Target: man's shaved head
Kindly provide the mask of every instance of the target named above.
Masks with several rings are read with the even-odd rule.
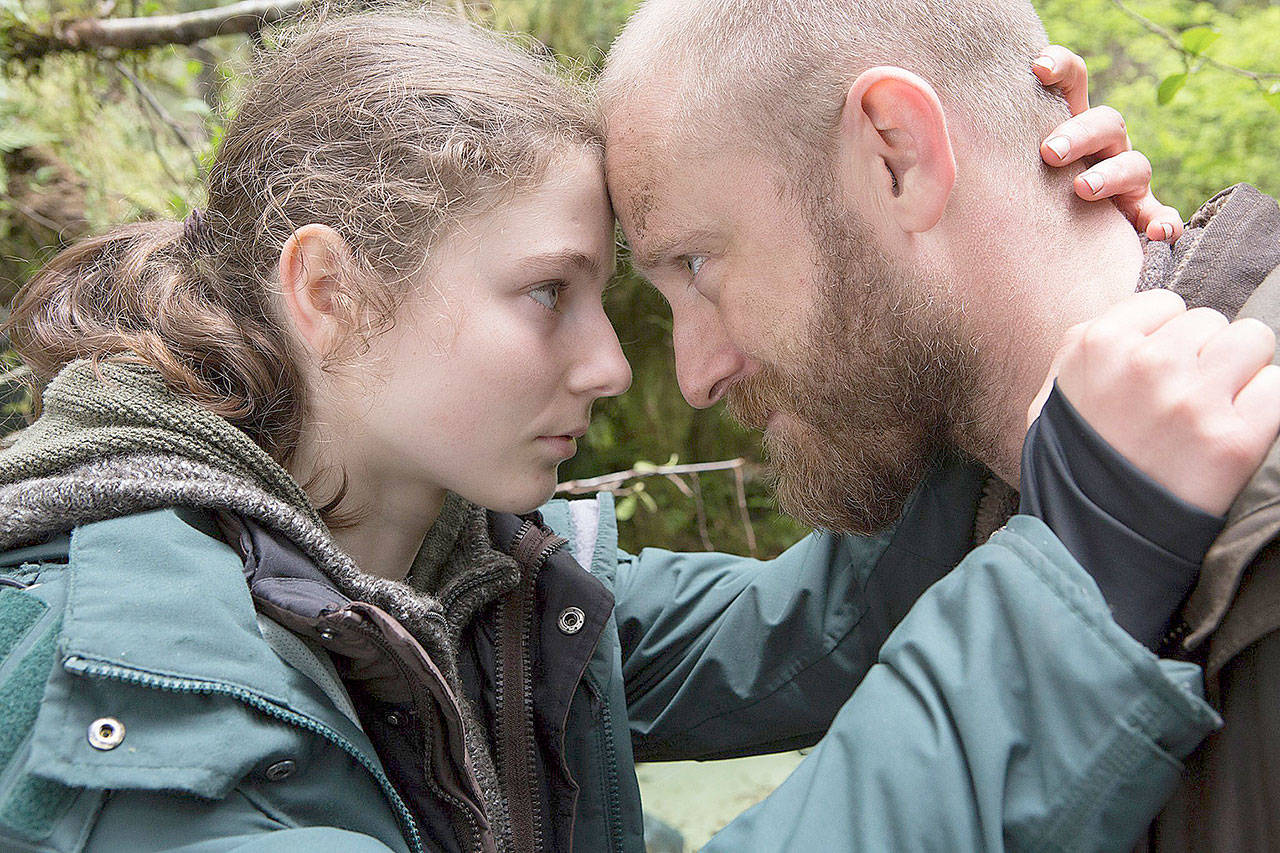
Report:
[[[1048,43],[1042,24],[1027,0],[647,0],[637,11],[609,53],[599,89],[607,117],[640,102],[648,112],[660,104],[672,135],[696,136],[711,144],[723,144],[730,136],[747,145],[771,151],[795,165],[805,165],[828,146],[850,83],[866,68],[889,64],[915,72],[934,86],[952,121],[961,120],[1000,146],[1002,158],[1011,154],[1039,169],[1038,144],[1043,134],[1067,116],[1064,102],[1041,87],[1030,72],[1030,59]]]

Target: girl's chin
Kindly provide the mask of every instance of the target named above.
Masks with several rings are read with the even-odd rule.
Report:
[[[508,487],[505,494],[493,496],[489,501],[471,501],[494,511],[522,514],[537,510],[554,496],[557,483],[556,468],[551,468],[546,475],[539,477],[527,474],[507,482]]]

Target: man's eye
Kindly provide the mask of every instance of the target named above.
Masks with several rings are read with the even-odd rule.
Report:
[[[687,256],[684,260],[686,267],[692,276],[696,276],[706,259],[704,256]]]
[[[559,282],[550,282],[533,289],[528,292],[530,297],[549,310],[556,311],[561,292],[563,288],[563,284]]]

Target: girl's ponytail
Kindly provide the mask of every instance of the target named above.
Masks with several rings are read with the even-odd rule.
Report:
[[[169,387],[240,427],[277,459],[286,459],[298,432],[287,413],[297,409],[301,386],[289,355],[287,335],[267,314],[261,286],[247,291],[211,277],[197,250],[205,235],[178,222],[139,222],[79,241],[57,256],[23,287],[15,298],[5,328],[11,344],[34,373],[37,384],[42,386],[67,364],[77,359],[112,360],[144,364],[159,371]]]

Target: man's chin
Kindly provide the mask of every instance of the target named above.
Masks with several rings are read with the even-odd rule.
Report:
[[[780,508],[783,512],[810,527],[837,533],[845,533],[867,536],[879,533],[890,527],[899,519],[909,493],[894,501],[886,501],[882,495],[877,495],[874,507],[858,502],[859,497],[846,494],[819,494],[806,490],[794,490],[788,487],[785,479],[779,479],[774,486]]]
[[[909,452],[869,456],[866,447],[852,453],[837,453],[831,443],[814,444],[782,440],[782,433],[766,437],[765,448],[768,461],[766,473],[782,511],[808,526],[833,532],[872,535],[883,531],[897,521],[927,466],[919,455]]]

